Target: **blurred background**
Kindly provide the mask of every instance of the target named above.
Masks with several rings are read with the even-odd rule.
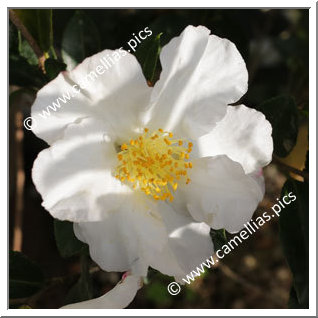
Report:
[[[37,154],[48,145],[23,127],[23,120],[30,115],[30,108],[37,91],[53,78],[71,62],[79,63],[86,57],[105,49],[127,48],[127,42],[138,32],[146,27],[152,30],[152,36],[139,47],[136,54],[142,65],[146,54],[162,47],[173,37],[179,35],[187,25],[204,25],[214,34],[228,39],[234,43],[245,60],[249,74],[249,91],[239,102],[262,111],[273,126],[274,150],[273,162],[264,169],[266,184],[266,195],[255,213],[260,215],[271,207],[281,195],[283,187],[301,193],[296,203],[302,202],[302,214],[297,210],[290,212],[306,216],[305,229],[308,224],[308,132],[309,107],[308,102],[309,71],[308,56],[308,10],[294,9],[257,9],[169,10],[165,9],[147,10],[124,9],[112,10],[105,9],[65,10],[16,10],[10,13],[9,32],[9,174],[10,308],[58,308],[64,304],[99,296],[111,289],[120,280],[122,273],[108,273],[101,271],[89,258],[86,247],[74,238],[71,223],[57,222],[41,206],[42,200],[31,179],[31,169]],[[281,223],[278,218],[274,218],[228,255],[218,265],[208,271],[189,286],[184,286],[180,295],[172,296],[167,292],[167,285],[174,279],[151,270],[143,288],[139,292],[129,308],[286,308],[306,308],[308,302],[308,232],[297,232],[297,224]],[[158,61],[154,66],[154,75],[147,79],[153,83],[160,77],[160,65]],[[39,46],[30,45],[21,25],[25,27]],[[293,234],[297,241],[292,247],[285,243],[292,240],[286,233]],[[47,42],[40,33],[47,28],[49,36]],[[39,31],[33,23],[37,18],[42,27]],[[295,283],[293,276],[301,280],[301,287]],[[161,33],[160,43],[154,39]]]

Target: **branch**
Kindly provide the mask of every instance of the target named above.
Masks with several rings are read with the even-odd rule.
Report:
[[[44,73],[45,71],[44,66],[45,58],[46,60],[45,55],[33,37],[29,32],[13,9],[9,9],[9,15],[10,19],[12,22],[17,28],[28,42],[31,47],[38,58],[39,64],[39,65]]]
[[[291,172],[300,176],[302,176],[307,182],[309,179],[309,173],[305,171],[302,171],[296,168],[290,166],[282,162],[277,156],[273,155],[272,163],[273,163],[279,166],[284,170],[288,172]]]
[[[22,298],[17,298],[9,299],[9,304],[12,305],[21,305],[26,304],[30,305],[31,308],[34,308],[34,304],[50,289],[62,284],[66,283],[67,281],[71,281],[67,283],[72,283],[72,281],[75,281],[79,277],[81,273],[74,273],[76,274],[66,276],[56,277],[51,278],[47,280],[47,284],[45,287],[35,294],[31,296]],[[97,266],[94,267],[90,268],[89,273],[89,274],[93,274],[102,270]]]

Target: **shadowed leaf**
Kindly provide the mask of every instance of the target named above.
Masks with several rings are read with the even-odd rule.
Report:
[[[226,233],[225,229],[216,230],[212,229],[210,231],[210,235],[212,239],[214,245],[214,249],[216,252],[219,248],[220,250],[222,246],[227,243],[227,240]]]
[[[49,80],[53,80],[60,72],[65,70],[67,65],[57,60],[50,58],[45,61],[45,65],[46,75],[47,76]]]
[[[9,298],[18,298],[27,297],[32,295],[37,292],[43,287],[44,283],[44,279],[43,274],[41,270],[36,264],[31,261],[23,254],[19,252],[10,251],[9,256]]]
[[[74,16],[71,19],[67,25],[62,38],[62,56],[63,60],[67,65],[67,69],[70,70],[74,68],[77,64],[81,62],[87,57],[92,55],[96,53],[100,50],[100,41],[99,32],[93,20],[92,20],[85,14],[81,11],[76,11]]]
[[[280,236],[285,256],[293,275],[293,287],[291,291],[291,298],[289,303],[292,308],[308,308],[309,304],[309,221],[309,186],[308,182],[301,182],[290,179],[286,181],[282,190],[281,198],[291,192],[298,198],[282,209],[279,220],[280,232]]]
[[[154,79],[155,73],[157,66],[159,55],[161,50],[160,39],[162,32],[155,37],[151,37],[145,40],[136,51],[136,56],[138,60],[142,67],[144,75],[145,75],[146,79],[152,83]]]
[[[289,96],[279,96],[270,99],[266,101],[259,105],[258,110],[264,113],[268,121],[271,123],[273,130],[272,134],[274,143],[274,153],[280,157],[284,157],[288,155],[295,145],[297,140],[298,130],[298,117],[297,108],[295,102],[293,98]]]
[[[87,245],[78,240],[75,235],[73,229],[73,223],[68,221],[62,221],[55,219],[54,222],[54,231],[57,247],[62,257],[67,258],[79,253],[86,249]]]

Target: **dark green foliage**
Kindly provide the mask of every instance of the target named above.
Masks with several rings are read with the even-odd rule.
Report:
[[[54,229],[56,244],[61,256],[66,258],[77,254],[83,251],[87,248],[87,245],[78,240],[75,235],[73,229],[73,223],[71,222],[66,221],[62,221],[55,219],[54,222]]]
[[[23,254],[19,252],[9,251],[9,298],[18,298],[27,297],[32,295],[37,292],[43,287],[44,283],[44,279],[43,274],[40,268],[36,264],[31,261]]]
[[[67,65],[57,60],[50,58],[45,61],[45,65],[46,75],[50,81],[51,80],[54,79],[60,72],[65,70]]]
[[[212,239],[214,246],[214,250],[216,251],[220,249],[221,249],[221,247],[227,243],[227,240],[226,233],[225,229],[216,230],[212,229],[210,231],[210,235]]]
[[[81,301],[84,301],[92,298],[93,297],[93,293],[92,282],[89,271],[89,260],[88,256],[83,253],[82,252],[81,261],[81,274],[78,280],[71,288],[68,292],[65,299],[64,305]]]
[[[154,79],[156,68],[157,70],[157,65],[161,48],[160,41],[160,40],[162,33],[161,33],[154,37],[153,35],[147,39],[139,46],[137,51],[136,52],[136,56],[138,60],[142,67],[144,75],[145,75],[146,79],[152,83]]]
[[[53,44],[53,40],[52,17],[52,9],[16,9],[14,10],[24,25],[35,40],[39,46],[44,52],[48,52]]]
[[[47,81],[45,77],[41,71],[38,67],[34,65],[30,65],[27,60],[23,57],[18,55],[11,55],[9,58],[9,66],[10,64],[9,73],[9,85],[16,85],[29,88],[31,87],[40,88],[45,85]]]
[[[258,109],[265,114],[266,118],[268,119],[272,126],[273,130],[272,134],[274,143],[274,153],[280,157],[284,157],[288,155],[295,145],[296,143],[298,132],[298,117],[297,108],[295,102],[293,98],[289,96],[278,96],[265,101],[266,102],[261,103]]]
[[[293,284],[290,295],[289,307],[294,308],[308,308],[309,304],[309,221],[309,186],[308,182],[301,182],[289,179],[286,182],[282,190],[281,198],[282,197],[291,192],[297,197],[296,201],[285,207],[281,212],[279,221],[280,229],[280,236],[285,256],[289,266],[293,274]]]
[[[92,20],[82,11],[76,11],[74,15],[70,20],[65,29],[61,43],[62,55],[64,61],[68,66],[71,69],[81,62],[87,57],[99,52],[100,48],[100,38],[98,30],[93,20]]]

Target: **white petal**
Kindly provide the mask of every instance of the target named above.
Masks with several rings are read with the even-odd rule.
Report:
[[[131,199],[125,199],[125,204],[119,209],[109,214],[105,220],[98,222],[92,222],[78,223],[74,224],[75,233],[78,238],[89,245],[90,253],[93,260],[105,271],[131,271],[134,275],[146,276],[148,266],[152,260],[158,255],[165,245],[168,239],[163,222],[160,217],[156,212],[153,200],[147,200],[144,193],[140,193],[140,198],[137,192]]]
[[[141,287],[141,278],[134,276],[127,276],[124,280],[120,282],[111,290],[104,295],[98,298],[68,305],[61,307],[61,309],[119,309],[127,307],[131,303],[135,296],[137,292]]]
[[[246,173],[252,173],[269,164],[272,158],[273,146],[273,141],[271,136],[272,128],[270,124],[262,113],[242,105],[238,106],[228,106],[226,115],[222,121],[218,123],[211,133],[201,137],[197,140],[199,151],[199,156],[212,156],[225,154],[231,159],[240,163],[243,167]]]
[[[188,185],[183,184],[179,187],[175,197],[175,209],[186,207],[195,220],[209,224],[212,228],[217,229],[223,228],[232,233],[236,232],[243,228],[244,223],[250,220],[258,204],[264,196],[263,177],[255,175],[251,176],[246,174],[241,165],[225,156],[217,156],[198,159],[193,161],[193,168],[190,175],[191,181]]]
[[[154,263],[151,263],[150,266],[165,274],[176,277],[180,276],[184,276],[189,273],[214,253],[213,244],[210,235],[210,227],[203,223],[194,222],[192,218],[175,212],[171,207],[168,209],[166,204],[162,204],[160,208],[161,214],[166,227],[169,239],[166,247],[158,256]]]
[[[134,197],[134,200],[126,200],[126,206],[109,215],[104,221],[96,222],[74,223],[74,232],[78,238],[89,245],[91,258],[105,271],[131,271],[134,275],[145,276],[150,265],[164,274],[172,276],[183,276],[187,274],[213,253],[213,245],[209,234],[210,228],[206,224],[193,222],[193,218],[180,215],[165,203],[157,205],[153,200],[148,200],[142,192],[140,197]]]
[[[56,142],[49,148],[42,151],[35,160],[32,172],[33,181],[38,191],[42,195],[43,201],[43,205],[55,218],[77,222],[84,221],[96,221],[105,217],[107,213],[117,209],[122,204],[125,197],[130,195],[131,190],[112,176],[112,172],[117,164],[117,159],[115,150],[113,145],[98,123],[90,119],[86,119],[79,123],[70,125],[66,131],[64,138]]]
[[[179,37],[173,38],[162,50],[160,57],[162,72],[159,80],[154,87],[151,98],[151,106],[145,120],[150,120],[148,126],[156,128],[160,127],[181,136],[187,136],[192,139],[210,132],[217,122],[223,118],[226,112],[226,105],[237,101],[247,90],[247,84],[248,76],[245,64],[240,54],[234,44],[228,40],[210,34],[210,30],[202,26],[195,27],[188,26]]]
[[[69,72],[62,72],[52,81],[45,86],[38,92],[37,97],[32,107],[31,115],[36,121],[33,131],[36,135],[51,144],[62,136],[65,128],[68,124],[76,122],[81,119],[87,117],[92,117],[101,119],[110,130],[121,138],[133,129],[140,125],[138,115],[148,104],[150,96],[151,90],[147,85],[140,66],[134,56],[122,50],[110,51],[112,50],[105,50],[86,59],[73,70]],[[115,54],[117,54],[117,59],[108,70],[102,65]],[[58,100],[60,106],[56,106],[56,111],[50,109],[49,104],[52,108],[53,102],[57,105],[57,99],[63,98],[63,94],[68,97],[65,102]],[[44,110],[49,111],[50,115],[46,118],[42,118]],[[75,93],[82,86],[80,93]],[[74,90],[73,85],[77,85]]]

